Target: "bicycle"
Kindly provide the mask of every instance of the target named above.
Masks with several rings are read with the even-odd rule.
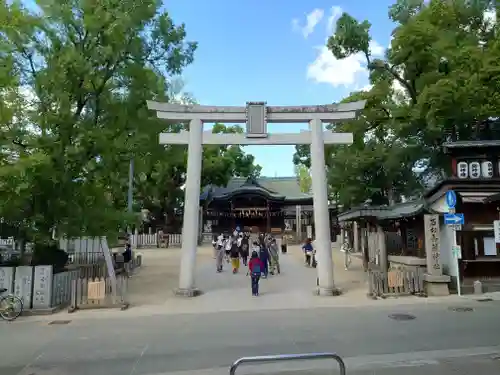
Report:
[[[1,295],[8,290],[4,288],[0,288],[0,304],[0,317],[4,320],[8,321],[12,321],[18,318],[22,314],[24,307],[23,300],[11,293],[5,295]]]

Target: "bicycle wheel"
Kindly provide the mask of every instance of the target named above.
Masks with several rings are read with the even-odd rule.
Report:
[[[23,301],[18,297],[14,295],[8,295],[0,298],[0,314],[1,318],[7,321],[12,321],[19,317],[23,310]]]

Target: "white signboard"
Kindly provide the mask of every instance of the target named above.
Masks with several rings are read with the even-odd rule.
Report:
[[[495,243],[500,243],[500,220],[496,220],[493,222],[494,228],[494,233]]]

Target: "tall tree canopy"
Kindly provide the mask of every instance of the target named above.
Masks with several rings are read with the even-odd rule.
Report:
[[[192,60],[198,44],[186,41],[185,25],[175,25],[160,1],[76,0],[37,0],[27,8],[22,1],[0,1],[0,218],[20,230],[22,235],[43,241],[56,229],[60,235],[103,235],[103,229],[112,230],[124,224],[129,159],[135,159],[136,174],[136,206],[166,212],[178,201],[180,188],[184,184],[186,147],[158,145],[158,133],[165,131],[179,132],[184,125],[167,123],[158,119],[147,109],[146,100],[170,101],[179,99],[179,92],[173,86],[175,79]],[[215,147],[205,150],[203,182],[223,183],[233,175],[254,173],[253,158],[238,148]],[[214,131],[237,131],[219,124]]]
[[[396,23],[391,44],[383,59],[374,58],[370,46],[370,24],[367,20],[360,22],[345,12],[339,19],[334,34],[328,39],[327,46],[336,58],[343,59],[354,54],[361,54],[365,57],[372,87],[368,92],[355,92],[343,101],[366,99],[368,104],[357,120],[338,125],[330,125],[333,130],[354,132],[354,145],[328,148],[329,181],[333,192],[337,193],[341,203],[347,206],[357,205],[367,199],[380,203],[396,202],[401,195],[409,196],[416,194],[420,183],[424,183],[430,178],[441,178],[446,174],[449,162],[440,149],[444,141],[470,139],[484,122],[499,115],[500,103],[500,70],[498,66],[500,45],[497,14],[500,8],[495,2],[458,0],[446,1],[398,0],[389,10],[389,17]],[[294,161],[308,164],[308,149],[298,147]]]

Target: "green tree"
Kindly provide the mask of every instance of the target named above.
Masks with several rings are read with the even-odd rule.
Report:
[[[309,169],[303,164],[296,164],[294,168],[294,172],[299,182],[300,188],[303,193],[309,193],[311,192],[312,184],[312,180]]]
[[[187,147],[176,145],[172,146],[154,145],[152,149],[158,148],[159,153],[163,155],[161,159],[145,155],[141,160],[142,165],[140,169],[136,183],[136,204],[141,208],[147,209],[150,214],[150,221],[160,226],[164,225],[175,226],[174,217],[174,210],[182,205],[184,194],[183,188],[186,176]],[[260,173],[261,167],[254,164],[254,157],[249,154],[245,154],[241,146],[230,146],[208,145],[204,147],[201,184],[202,187],[211,184],[222,186],[226,185],[231,177],[246,176],[256,176]],[[239,133],[243,131],[239,126],[226,126],[217,122],[212,129],[212,133]],[[122,183],[123,194],[125,194],[126,182],[124,179]]]
[[[413,150],[405,145],[394,133],[392,116],[391,114],[396,105],[392,99],[394,93],[387,81],[379,80],[369,92],[362,91],[353,93],[342,102],[348,102],[362,100],[366,100],[366,106],[357,119],[339,124],[332,124],[327,127],[335,132],[346,132],[353,133],[353,145],[331,145],[325,147],[325,159],[330,196],[340,204],[347,208],[358,205],[370,198],[374,204],[385,204],[397,202],[402,195],[411,195],[419,186],[416,176],[412,170],[413,164],[412,157]],[[298,147],[294,162],[304,165],[309,165],[309,148]]]
[[[479,124],[490,117],[497,117],[498,99],[498,69],[493,63],[498,57],[499,50],[497,26],[488,16],[488,12],[494,12],[493,2],[485,1],[472,2],[464,0],[444,1],[432,0],[426,3],[419,0],[400,0],[389,9],[389,16],[397,25],[393,32],[393,39],[384,59],[373,59],[369,50],[369,21],[359,22],[346,13],[338,21],[336,31],[328,40],[328,47],[337,58],[344,58],[355,53],[365,54],[372,82],[386,78],[399,87],[399,106],[393,114],[398,126],[397,133],[409,145],[420,148],[419,159],[414,161],[429,172],[442,175],[449,165],[439,146],[446,140],[470,139]]]
[[[328,39],[327,46],[336,58],[342,59],[357,53],[365,56],[373,87],[368,93],[356,93],[345,100],[368,99],[367,106],[358,120],[334,127],[337,129],[351,129],[356,140],[352,146],[336,147],[330,154],[338,168],[332,168],[332,161],[327,162],[330,167],[330,181],[345,204],[355,204],[367,198],[381,197],[390,201],[392,193],[412,194],[418,186],[415,177],[444,176],[449,164],[447,158],[441,151],[441,144],[446,140],[469,140],[490,117],[498,117],[499,99],[499,71],[497,62],[499,55],[498,23],[492,21],[488,15],[498,10],[493,2],[487,1],[470,2],[465,0],[439,1],[399,0],[389,9],[389,16],[396,24],[391,45],[383,59],[375,59],[370,50],[370,24],[367,20],[360,22],[345,12],[339,19],[334,34]],[[299,149],[294,161],[307,163],[307,150]],[[412,172],[414,168],[424,171],[417,176]],[[335,185],[338,180],[341,186]]]
[[[27,9],[21,1],[0,3],[0,202],[0,216],[9,224],[18,228],[23,236],[40,241],[49,241],[54,228],[61,235],[94,235],[115,230],[129,220],[136,219],[125,214],[129,160],[135,159],[137,208],[151,205],[171,208],[178,200],[185,172],[186,151],[183,147],[158,145],[158,134],[162,132],[177,132],[185,128],[180,124],[172,124],[158,119],[146,107],[146,100],[171,101],[188,101],[193,99],[178,90],[179,82],[176,78],[193,59],[196,43],[186,41],[185,25],[176,25],[159,1],[130,1],[106,0],[98,2],[85,0],[38,0]],[[204,181],[220,181],[236,170],[246,174],[253,170],[251,156],[232,148],[208,153],[203,163],[210,171]],[[219,169],[210,168],[216,159],[232,158],[234,168],[227,170],[227,163],[218,163]]]

